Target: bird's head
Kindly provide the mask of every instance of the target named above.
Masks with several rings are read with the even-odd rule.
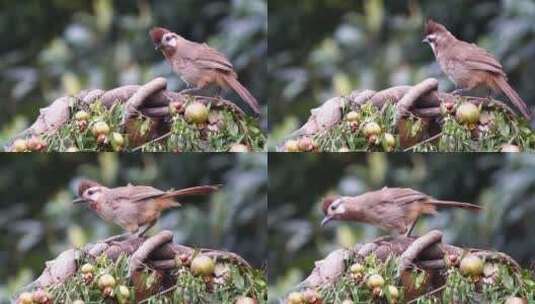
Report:
[[[423,43],[428,43],[436,54],[437,45],[442,45],[445,39],[451,35],[445,26],[431,19],[428,19],[425,26],[424,36]]]
[[[168,51],[176,48],[179,37],[178,35],[164,28],[159,27],[155,27],[150,30],[150,36],[153,43],[155,47],[155,49],[163,51]]]
[[[94,181],[88,180],[83,180],[79,182],[78,189],[78,198],[73,201],[74,204],[79,203],[98,202],[102,198],[103,192],[104,187],[98,183]]]
[[[332,197],[327,197],[323,199],[322,206],[322,210],[325,216],[321,223],[321,226],[325,226],[326,224],[332,220],[337,220],[343,218],[346,212],[345,201],[343,197],[336,197],[330,196]]]

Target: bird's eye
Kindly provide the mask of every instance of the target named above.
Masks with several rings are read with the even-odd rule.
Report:
[[[90,197],[92,195],[96,192],[94,190],[88,190],[88,192],[87,192]]]
[[[331,210],[334,210],[332,211],[336,210],[337,206],[338,205],[331,205]]]
[[[168,35],[165,39],[167,42],[171,40],[171,37],[169,36]]]

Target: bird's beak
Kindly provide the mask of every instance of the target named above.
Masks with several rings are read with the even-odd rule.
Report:
[[[430,42],[428,38],[427,37],[423,39],[422,42],[422,43],[426,43],[429,44]]]
[[[73,204],[87,203],[87,200],[83,198],[79,197],[81,198],[78,198],[72,201]]]
[[[323,227],[334,218],[333,217],[332,215],[327,215],[321,222],[321,227]]]

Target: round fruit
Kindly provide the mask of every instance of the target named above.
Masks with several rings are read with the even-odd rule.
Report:
[[[242,153],[249,152],[249,148],[245,145],[241,144],[232,144],[229,150],[229,152]]]
[[[359,263],[355,263],[350,266],[350,272],[355,273],[362,273],[364,270],[364,266],[361,264]]]
[[[399,292],[397,287],[392,285],[388,285],[388,291],[392,299],[398,299],[399,297]]]
[[[298,292],[291,292],[288,297],[287,303],[290,304],[304,304],[304,297],[302,293]]]
[[[180,101],[173,101],[169,103],[169,110],[170,114],[182,113],[184,110],[184,103]]]
[[[81,272],[83,273],[87,273],[95,271],[94,270],[94,266],[92,264],[88,263],[84,264],[81,268]]]
[[[381,288],[383,287],[385,282],[382,276],[378,274],[372,274],[367,280],[367,286],[371,289],[377,288],[377,287]]]
[[[319,294],[316,290],[312,289],[307,289],[303,294],[304,299],[306,303],[317,303],[320,298],[321,298]]]
[[[462,273],[470,276],[475,277],[480,276],[483,272],[484,267],[484,263],[483,260],[478,257],[474,255],[468,255],[463,258],[460,263],[460,269]]]
[[[298,147],[299,151],[303,151],[305,152],[312,151],[314,148],[315,144],[311,138],[309,137],[303,137],[298,140]]]
[[[46,144],[44,142],[40,137],[36,136],[31,136],[27,141],[27,148],[31,151],[40,151],[44,148]]]
[[[381,133],[381,129],[379,125],[375,122],[369,122],[365,124],[362,130],[363,134],[366,138],[368,138],[372,136],[376,136],[380,134]]]
[[[120,285],[118,288],[117,296],[120,300],[120,302],[124,302],[126,300],[130,298],[130,291],[128,287],[123,285]]]
[[[360,120],[360,116],[358,112],[352,111],[346,114],[346,120],[352,122],[358,122]]]
[[[104,144],[108,142],[108,138],[106,134],[99,134],[97,137],[96,141],[100,144]]]
[[[123,135],[117,132],[112,132],[110,138],[111,136],[111,144],[115,151],[119,151],[123,149],[125,141]]]
[[[32,294],[28,292],[24,292],[20,294],[18,298],[18,303],[23,304],[32,304],[33,302],[32,298]]]
[[[101,276],[98,281],[98,286],[100,289],[104,289],[108,287],[112,287],[111,288],[115,287],[116,283],[116,282],[113,276],[109,274],[105,274]]]
[[[88,113],[85,111],[82,110],[75,113],[75,119],[79,121],[86,120],[88,120],[90,117],[89,113]]]
[[[509,152],[513,153],[515,152],[519,152],[521,151],[519,147],[519,146],[512,144],[505,144],[501,146],[500,152]]]
[[[298,141],[296,140],[288,140],[285,145],[287,152],[297,152],[301,151],[299,149]]]
[[[469,102],[463,102],[462,104],[457,107],[456,113],[456,117],[459,122],[463,124],[469,125],[473,125],[477,123],[478,123],[480,114],[480,108],[475,105]]]
[[[235,303],[236,304],[257,304],[256,300],[250,297],[243,296],[239,296],[241,297],[238,297]]]
[[[51,299],[51,295],[47,292],[42,289],[37,289],[39,290],[34,291],[32,295],[32,301],[35,303],[49,303],[50,299]]]
[[[110,130],[110,129],[107,123],[102,121],[99,121],[94,124],[92,128],[92,133],[94,136],[105,135],[109,134]]]
[[[27,141],[24,139],[19,138],[14,141],[12,145],[12,152],[23,152],[27,150]]]
[[[194,258],[191,262],[191,264],[190,268],[193,273],[197,275],[199,275],[208,276],[213,274],[215,268],[215,264],[213,260],[209,257],[204,255],[199,255]]]
[[[527,304],[527,301],[524,299],[523,298],[510,296],[506,299],[505,304]]]
[[[383,148],[386,152],[390,152],[393,151],[396,146],[396,141],[395,137],[391,134],[389,133],[385,133],[382,141]]]
[[[207,121],[209,113],[208,108],[203,104],[199,102],[194,102],[192,103],[186,107],[185,113],[185,117],[188,122],[199,124],[205,123]]]

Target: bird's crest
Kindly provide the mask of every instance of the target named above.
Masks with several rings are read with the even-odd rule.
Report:
[[[327,212],[331,204],[339,198],[336,196],[328,196],[324,198],[322,202],[322,210],[324,214],[327,214]]]
[[[431,19],[428,19],[426,23],[424,36],[426,36],[433,33],[446,30],[446,29],[442,24],[438,23]]]
[[[85,191],[86,190],[92,187],[99,186],[100,186],[100,184],[94,181],[86,179],[84,179],[80,181],[78,185],[78,196],[80,196],[81,197]]]
[[[167,33],[171,32],[170,31],[164,28],[159,27],[155,27],[150,30],[150,34],[152,41],[156,44],[160,44],[161,42],[162,37]]]

